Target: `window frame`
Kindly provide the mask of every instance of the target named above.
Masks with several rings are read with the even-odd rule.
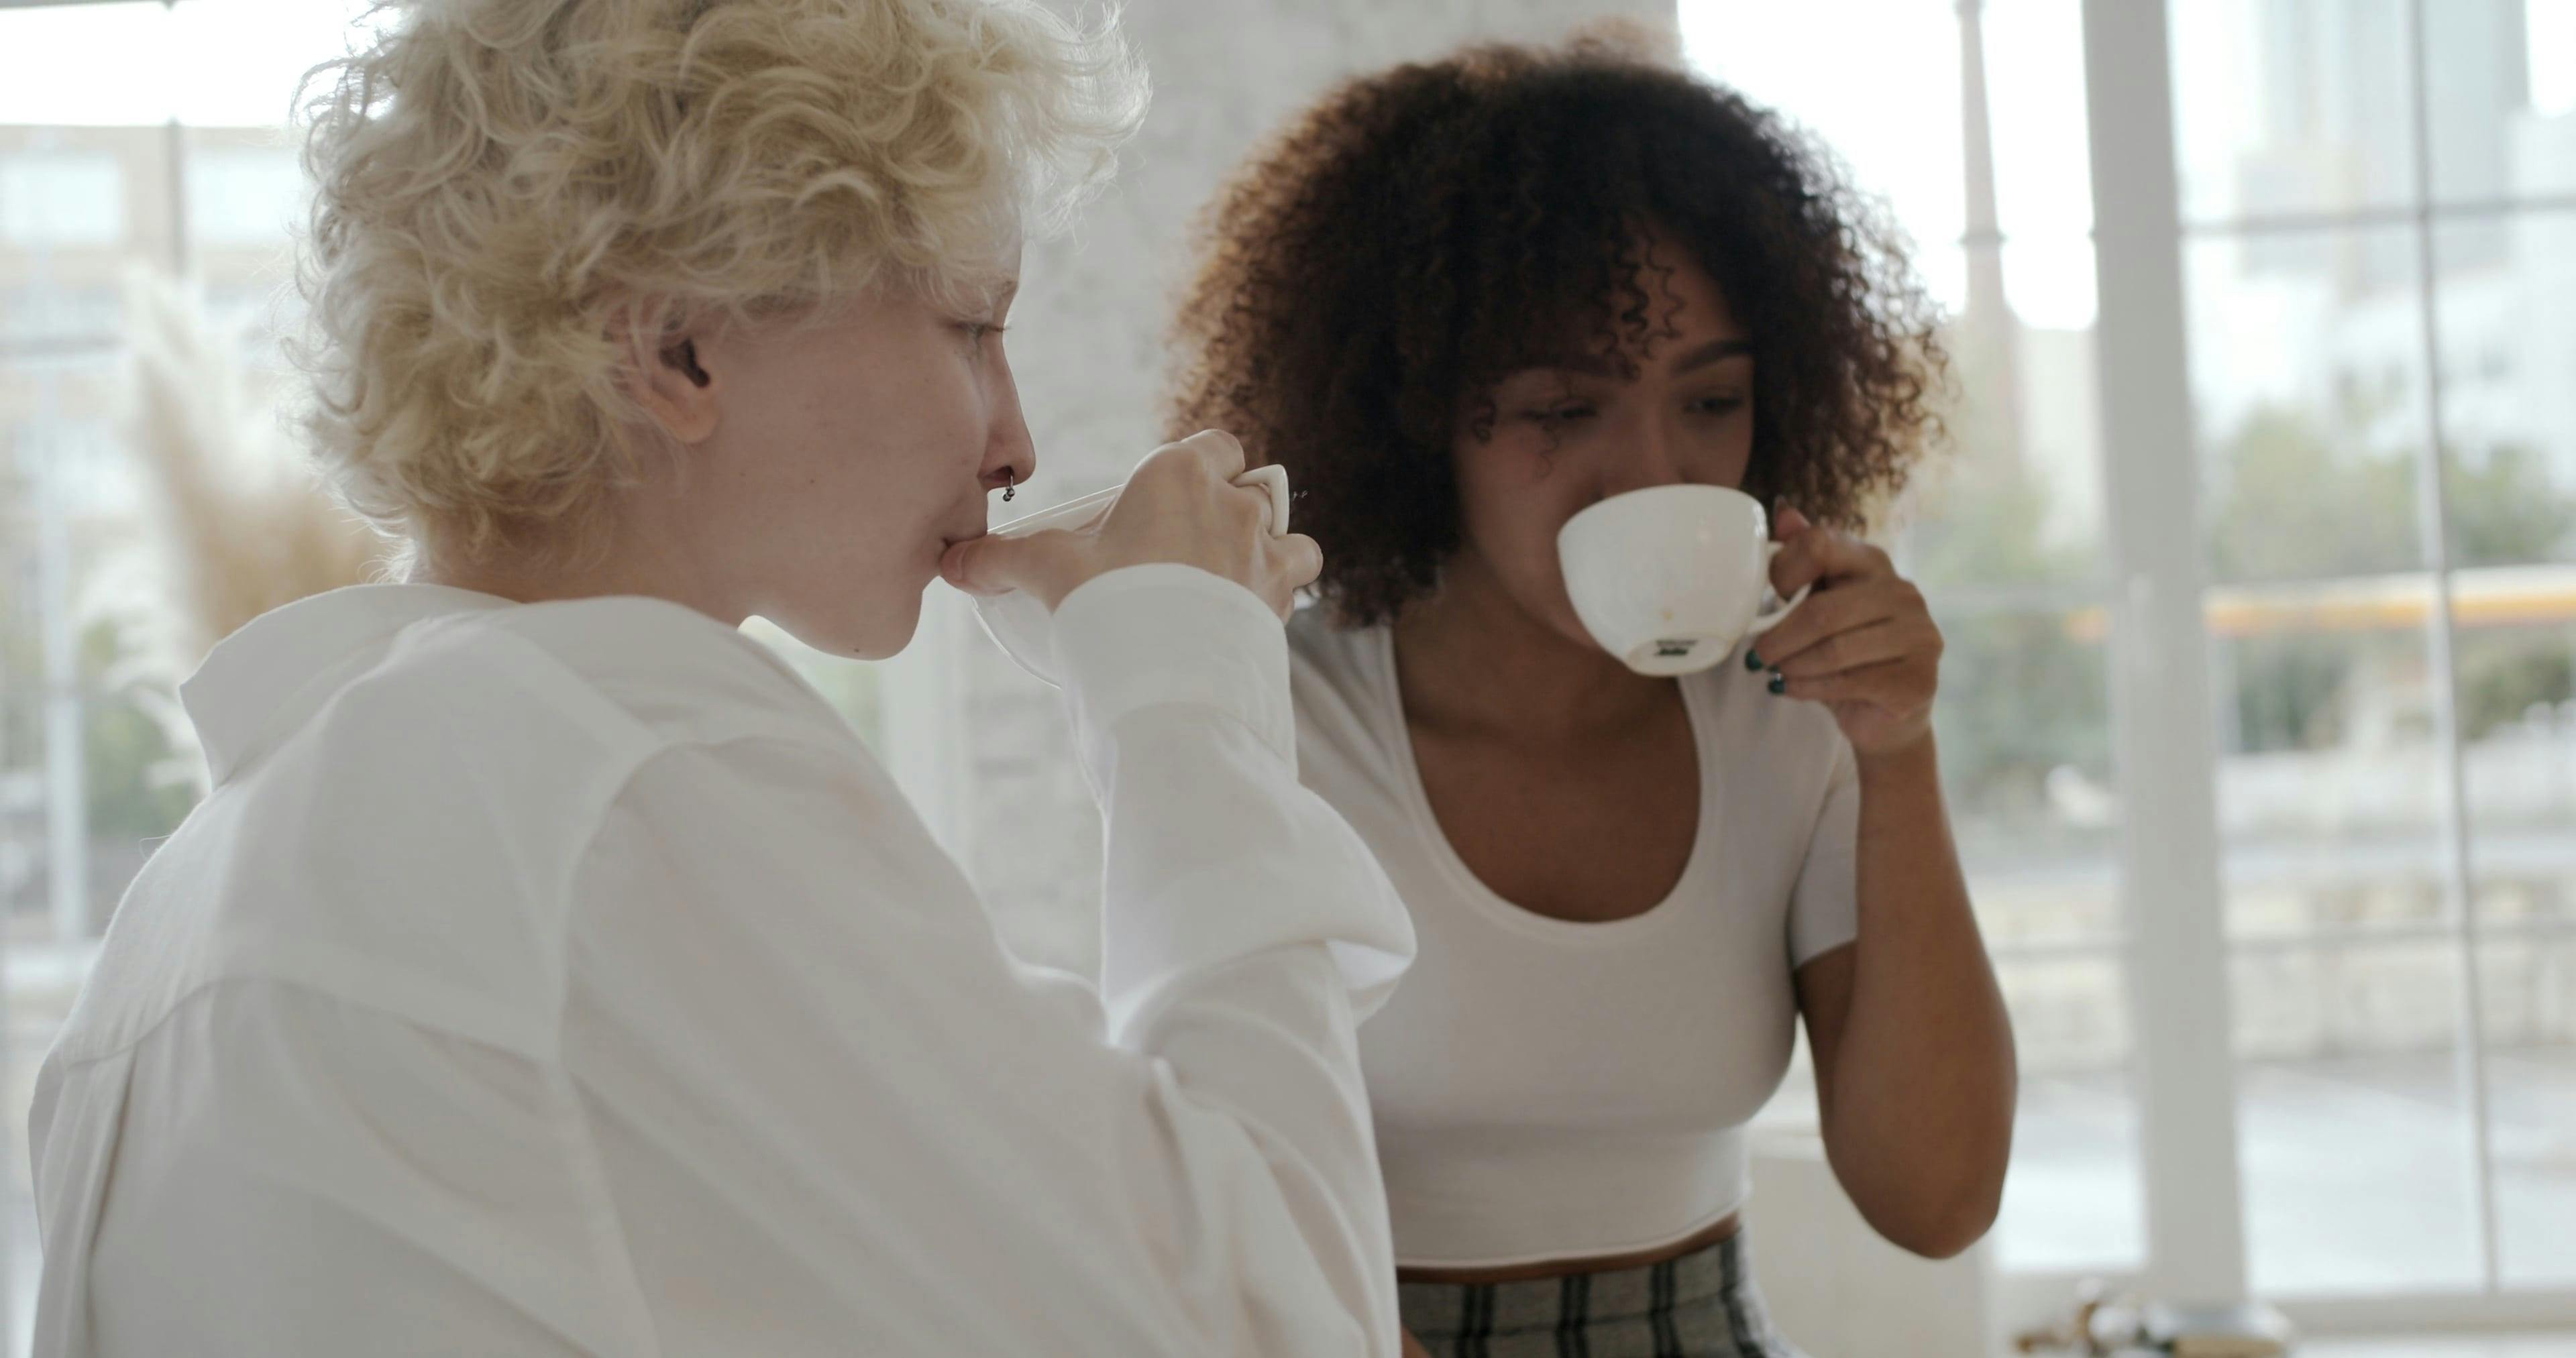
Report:
[[[2145,1267],[2107,1282],[2165,1296],[2236,1300],[2251,1294],[2228,963],[2246,946],[2334,944],[2315,930],[2284,940],[2230,940],[2216,799],[2215,672],[2206,611],[2234,590],[2210,582],[2200,534],[2170,532],[2170,524],[2200,524],[2199,435],[2194,423],[2182,250],[2194,239],[2376,225],[2411,227],[2427,388],[2414,468],[2419,533],[2431,598],[2423,622],[2440,771],[2441,923],[2407,931],[2450,941],[2458,966],[2455,1061],[2469,1128],[2482,1277],[2478,1288],[2265,1297],[2313,1334],[2576,1325],[2576,1286],[2508,1286],[2501,1278],[2479,951],[2488,935],[2473,905],[2476,880],[2459,728],[2454,606],[2462,572],[2453,563],[2442,461],[2444,370],[2435,227],[2445,221],[2576,211],[2576,195],[2444,202],[2433,195],[2425,0],[2406,0],[2413,197],[2408,205],[2215,221],[2185,220],[2180,210],[2169,0],[2081,0],[2093,195],[2104,522],[2111,574],[2112,738],[2125,810],[2118,852],[2135,1042],[2146,1237]],[[2097,1273],[2015,1272],[1999,1278],[1999,1321],[2034,1321],[2061,1312],[2072,1287]],[[1957,0],[1966,19],[1982,0]]]

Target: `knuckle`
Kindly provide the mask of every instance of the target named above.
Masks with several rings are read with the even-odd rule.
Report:
[[[1144,485],[1181,484],[1193,478],[1194,472],[1204,472],[1203,463],[1182,443],[1164,445],[1145,457],[1131,477],[1131,482]]]
[[[1216,464],[1230,469],[1242,467],[1244,460],[1244,450],[1239,440],[1227,431],[1212,428],[1200,431],[1184,441],[1198,450],[1200,454]]]

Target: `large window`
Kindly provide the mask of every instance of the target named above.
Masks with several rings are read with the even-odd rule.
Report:
[[[1940,728],[1958,827],[2022,1044],[2027,1083],[1998,1254],[2014,1274],[2112,1273],[2288,1299],[2314,1322],[2563,1315],[2576,1270],[2576,752],[2576,110],[2576,5],[2563,0],[1886,0],[1793,6],[1682,0],[1693,59],[1822,136],[1909,232],[1953,319],[1947,338],[1964,386],[1954,453],[1900,514],[1897,540],[1951,635]],[[2163,29],[2171,78],[2088,91],[2086,22]],[[2188,400],[2174,438],[2105,438],[2105,395]],[[2100,308],[2171,273],[2180,323]],[[2132,774],[2167,796],[2151,828],[2128,799]],[[2097,202],[2167,206],[2096,232]]]
[[[2567,779],[2576,772],[2576,428],[2566,398],[2576,298],[2562,253],[2576,222],[2576,112],[2559,93],[2576,68],[2576,45],[2549,41],[2567,6],[2492,0],[2194,3],[2174,5],[2179,171],[2214,671],[2225,932],[2230,949],[2247,1265],[2259,1290],[2341,1294],[2576,1285],[2576,1014],[2576,809]],[[2312,1119],[2359,1130],[2322,1158],[2305,1132]]]

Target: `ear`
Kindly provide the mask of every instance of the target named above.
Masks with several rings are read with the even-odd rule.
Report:
[[[637,322],[625,326],[628,355],[627,383],[629,394],[666,434],[684,446],[705,441],[717,427],[723,388],[722,379],[701,364],[699,337],[693,328],[650,326]]]

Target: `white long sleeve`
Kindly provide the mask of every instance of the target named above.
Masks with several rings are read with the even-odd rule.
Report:
[[[1249,593],[1197,572],[1149,567],[1102,578],[1067,599],[1057,619],[1080,746],[1110,823],[1103,989],[1010,959],[963,879],[846,730],[765,655],[702,619],[638,600],[512,608],[347,591],[274,628],[189,694],[242,740],[209,739],[219,791],[157,858],[120,914],[95,980],[42,1077],[33,1125],[48,1261],[38,1323],[40,1353],[1395,1354],[1392,1254],[1351,1024],[1384,998],[1413,946],[1401,906],[1355,835],[1295,780],[1280,627]],[[255,659],[309,666],[333,636],[355,659],[327,702],[300,702]],[[278,737],[276,703],[319,714]]]

